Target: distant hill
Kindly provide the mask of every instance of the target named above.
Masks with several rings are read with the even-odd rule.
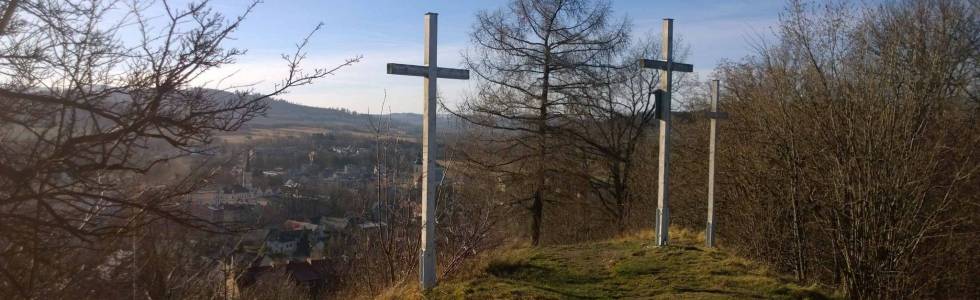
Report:
[[[255,119],[249,124],[257,126],[264,126],[303,125],[352,127],[366,129],[373,121],[377,121],[379,115],[363,114],[340,108],[326,108],[309,106],[293,103],[283,100],[274,99],[269,101],[269,108],[264,116]],[[392,121],[396,127],[403,129],[410,130],[421,126],[421,115],[415,114],[399,114],[398,118],[392,117]]]
[[[393,128],[405,134],[416,135],[421,134],[423,115],[415,113],[394,113],[382,116],[377,114],[363,114],[341,108],[326,108],[309,106],[293,103],[283,100],[274,99],[269,101],[269,108],[265,116],[259,117],[251,121],[247,126],[255,128],[298,126],[325,127],[355,131],[369,131],[372,122],[378,122],[380,118],[390,121]],[[439,115],[439,125],[440,133],[455,127],[450,115]]]

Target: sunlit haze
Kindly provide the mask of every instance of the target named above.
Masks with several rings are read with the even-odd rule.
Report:
[[[358,55],[363,55],[362,61],[312,85],[297,88],[281,98],[309,106],[346,108],[363,113],[380,111],[387,92],[387,104],[392,112],[422,112],[422,78],[385,75],[385,63],[423,64],[423,15],[427,12],[439,12],[439,66],[458,67],[461,62],[461,53],[468,45],[475,14],[481,10],[493,10],[506,6],[504,1],[304,1],[265,1],[249,16],[228,45],[249,50],[235,64],[207,74],[206,79],[213,80],[235,73],[225,84],[255,84],[256,88],[268,88],[284,75],[286,68],[278,55],[291,51],[295,43],[322,21],[325,27],[310,40],[307,67],[331,67]],[[703,79],[709,76],[722,58],[738,58],[748,54],[759,41],[770,36],[785,5],[782,1],[739,1],[692,1],[676,2],[656,1],[617,1],[612,4],[615,15],[628,17],[635,26],[632,36],[659,35],[662,18],[675,19],[675,36],[691,46],[690,62],[695,65],[696,74]],[[468,82],[442,79],[439,84],[440,95],[451,105],[467,95]],[[221,0],[212,2],[213,6],[227,15],[236,15],[245,9],[247,1]]]

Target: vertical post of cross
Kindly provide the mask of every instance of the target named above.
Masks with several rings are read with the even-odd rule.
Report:
[[[437,63],[437,13],[425,13],[425,28],[424,65],[410,65],[394,63],[387,63],[387,74],[424,77],[424,88],[423,95],[424,99],[422,145],[422,166],[421,170],[422,192],[421,219],[422,223],[419,276],[422,290],[429,290],[435,286],[437,278],[436,273],[436,186],[433,176],[436,167],[437,147],[436,139],[437,105],[437,87],[436,83],[438,78],[465,80],[469,79],[469,71],[464,69],[440,68]]]
[[[659,122],[659,158],[658,181],[658,205],[656,219],[656,233],[658,246],[666,246],[668,243],[669,221],[669,170],[670,134],[671,130],[670,125],[671,104],[672,60],[672,19],[667,18],[663,20],[663,31],[662,56],[666,64],[666,70],[660,74],[660,87],[664,90],[663,99],[659,104],[665,105],[661,109],[663,112],[663,116]]]
[[[420,253],[420,281],[422,290],[428,290],[436,285],[436,191],[435,181],[432,176],[436,166],[437,148],[436,139],[437,103],[437,88],[436,83],[438,78],[457,79],[464,80],[469,79],[469,71],[464,69],[439,68],[437,64],[437,14],[429,12],[425,16],[425,27],[424,66],[392,63],[387,64],[387,74],[424,77],[424,84],[423,95],[424,101],[423,116],[421,186],[422,209],[421,214],[422,227]]]
[[[665,18],[663,24],[663,32],[662,55],[665,60],[639,59],[640,67],[662,70],[660,74],[660,91],[653,93],[658,95],[657,106],[659,122],[659,156],[658,179],[658,207],[656,213],[655,226],[657,245],[665,247],[668,243],[669,221],[669,180],[670,129],[672,84],[672,72],[693,72],[693,65],[673,62],[672,27],[673,19]]]
[[[716,221],[714,211],[714,193],[715,189],[714,184],[716,146],[717,136],[717,123],[718,119],[727,119],[727,113],[718,111],[718,105],[720,94],[719,80],[712,80],[710,87],[710,109],[706,114],[709,119],[710,132],[709,141],[708,180],[708,192],[707,190],[708,203],[707,222],[705,240],[707,247],[715,247],[715,227]]]
[[[669,173],[670,135],[671,129],[670,122],[671,114],[672,76],[673,72],[693,72],[693,65],[673,61],[672,27],[673,19],[665,18],[663,24],[663,31],[662,54],[664,60],[641,59],[639,61],[641,68],[661,69],[660,78],[660,91],[654,93],[658,96],[657,106],[659,122],[659,156],[658,179],[658,207],[656,213],[655,226],[657,245],[664,246],[668,245],[669,219]]]
[[[422,180],[422,224],[423,228],[421,238],[423,245],[420,255],[420,274],[421,288],[425,291],[434,287],[436,280],[435,209],[435,194],[432,177],[434,158],[437,150],[434,141],[436,130],[437,65],[437,14],[429,12],[425,16],[425,31],[424,64],[428,66],[427,74],[424,78],[424,98],[426,102],[423,113],[424,117],[423,123],[422,154],[423,165]]]
[[[714,182],[715,162],[717,118],[709,118],[710,127],[709,142],[708,181],[708,188],[707,192],[708,202],[707,222],[706,231],[706,247],[714,247],[714,226],[715,222],[714,209]],[[712,80],[710,88],[710,112],[718,112],[719,84],[719,80]]]

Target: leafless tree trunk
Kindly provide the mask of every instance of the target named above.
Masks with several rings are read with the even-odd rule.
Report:
[[[5,35],[12,19],[20,1],[21,0],[9,0],[3,10],[2,18],[0,16],[0,36]]]
[[[563,115],[567,98],[564,92],[591,86],[579,74],[599,57],[623,45],[627,41],[626,23],[611,24],[609,3],[580,0],[563,0],[541,1],[514,0],[505,9],[479,13],[472,37],[475,47],[466,56],[466,65],[479,77],[480,90],[478,96],[465,103],[455,114],[471,123],[501,132],[485,142],[508,156],[492,164],[488,158],[469,154],[465,157],[480,165],[510,174],[507,184],[514,188],[527,187],[527,193],[513,193],[514,203],[521,204],[530,199],[531,239],[536,246],[540,241],[545,207],[553,190],[554,160],[562,145],[553,138],[559,122],[557,116]]]

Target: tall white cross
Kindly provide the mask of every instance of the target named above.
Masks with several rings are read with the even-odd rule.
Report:
[[[714,231],[715,227],[714,204],[714,184],[715,162],[716,143],[717,135],[717,119],[727,119],[727,113],[718,111],[719,87],[719,80],[712,80],[710,85],[711,95],[710,111],[706,113],[710,123],[709,159],[708,170],[708,190],[707,194],[708,200],[708,207],[706,233],[706,247],[714,247]]]
[[[658,60],[640,59],[641,68],[650,68],[664,70],[660,77],[660,86],[663,91],[659,96],[656,104],[660,111],[659,133],[658,205],[656,219],[657,246],[666,246],[668,242],[669,220],[669,166],[670,138],[670,117],[672,72],[693,72],[693,65],[673,62],[672,28],[673,19],[665,18],[663,22],[663,31],[662,54],[664,60]]]
[[[436,285],[436,276],[435,203],[435,190],[434,181],[431,175],[433,171],[437,147],[434,139],[436,134],[437,106],[437,78],[462,79],[469,79],[469,70],[443,68],[439,68],[437,64],[437,13],[425,13],[425,29],[424,66],[397,64],[391,63],[387,64],[387,74],[418,76],[424,77],[424,89],[423,96],[426,101],[423,113],[422,161],[424,167],[422,173],[422,220],[420,264],[420,282],[422,290],[428,290]]]

